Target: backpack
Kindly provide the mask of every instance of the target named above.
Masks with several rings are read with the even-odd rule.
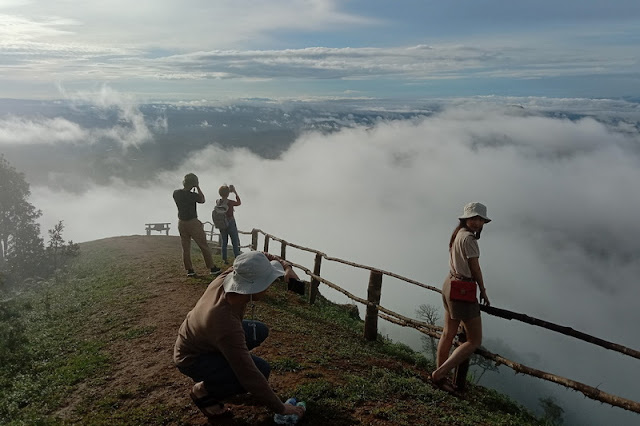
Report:
[[[214,226],[218,229],[223,230],[227,229],[228,225],[228,217],[227,219],[228,206],[227,202],[220,199],[216,201],[216,204],[212,212],[212,219]]]

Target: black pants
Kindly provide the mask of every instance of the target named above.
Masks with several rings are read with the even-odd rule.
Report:
[[[223,399],[235,395],[247,392],[240,383],[234,373],[225,357],[220,353],[202,354],[191,364],[185,367],[177,367],[181,372],[190,377],[196,382],[203,382],[208,394],[218,399]],[[250,350],[260,345],[268,336],[269,331],[267,326],[263,322],[255,321],[243,320],[243,325],[247,347]],[[267,379],[272,369],[266,360],[252,354],[251,355],[256,366]],[[255,324],[255,339],[254,336],[254,328],[251,324]]]

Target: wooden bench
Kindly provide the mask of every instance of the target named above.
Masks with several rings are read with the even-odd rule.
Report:
[[[151,235],[151,231],[157,231],[159,232],[166,231],[166,235],[169,235],[170,225],[170,223],[147,223],[146,225],[145,223],[146,229],[146,235]]]

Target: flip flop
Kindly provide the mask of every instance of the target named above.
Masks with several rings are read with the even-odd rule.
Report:
[[[232,415],[232,411],[228,408],[225,408],[223,403],[219,401],[215,398],[210,395],[198,398],[191,390],[190,395],[191,399],[201,412],[211,421],[218,419],[222,417],[227,417]],[[217,405],[220,409],[220,413],[212,414],[208,412],[207,408],[213,407]]]

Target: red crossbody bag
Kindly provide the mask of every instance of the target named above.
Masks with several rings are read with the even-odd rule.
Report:
[[[453,267],[453,263],[451,250],[451,246],[449,252],[451,270],[450,293],[449,297],[452,301],[473,302],[477,303],[476,290],[477,285],[475,281],[463,280],[456,279],[459,277],[465,278],[458,274]]]
[[[477,302],[476,293],[476,289],[477,285],[475,281],[450,280],[450,298],[452,301]]]

